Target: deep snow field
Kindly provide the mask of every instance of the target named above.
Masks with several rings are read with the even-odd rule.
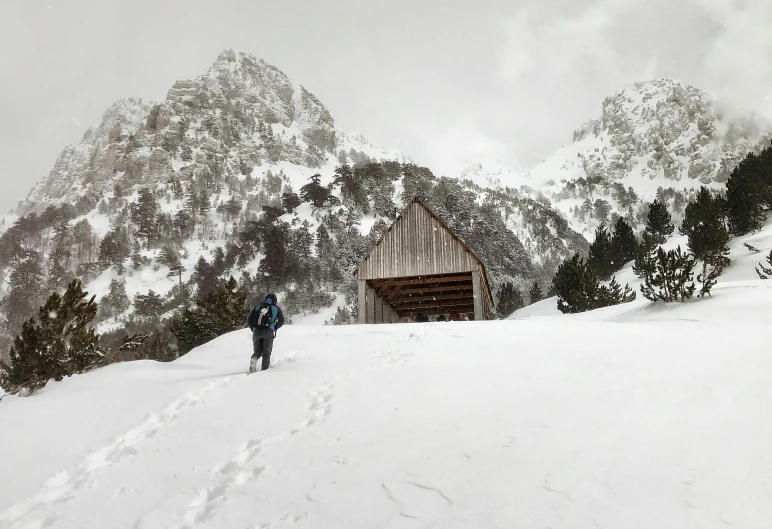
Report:
[[[0,404],[0,528],[331,528],[455,528],[652,529],[723,528],[769,529],[772,523],[772,281],[759,280],[752,268],[772,246],[772,229],[732,243],[733,264],[708,298],[673,304],[651,304],[640,296],[634,303],[573,316],[558,314],[553,298],[519,311],[508,321],[355,326],[291,325],[279,330],[270,371],[246,376],[252,342],[246,329],[222,336],[168,365],[147,361],[117,364],[52,384],[31,398],[7,397]],[[763,251],[755,255],[740,245],[745,240]],[[627,269],[617,276],[623,284],[635,278]]]

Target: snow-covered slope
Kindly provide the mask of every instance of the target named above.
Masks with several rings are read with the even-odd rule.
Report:
[[[456,172],[449,175],[462,181],[469,181],[482,188],[503,188],[508,187],[517,188],[525,183],[524,175],[498,161],[492,160],[486,161],[469,161],[465,164]]]
[[[769,330],[772,323],[772,282],[750,279],[747,260],[734,255],[735,264],[710,299],[666,306],[637,303],[576,316],[546,316],[529,320],[335,327],[287,326],[278,333],[272,371],[245,376],[251,346],[248,330],[220,337],[170,364],[141,361],[115,365],[48,385],[40,394],[29,398],[6,397],[0,405],[0,447],[3,469],[0,485],[0,528],[212,528],[467,527],[640,528],[764,528],[772,516],[772,440]],[[755,241],[766,251],[772,242],[769,230]]]
[[[709,297],[701,298],[696,297],[683,303],[652,303],[642,296],[640,291],[641,281],[632,270],[633,262],[629,263],[613,277],[623,286],[627,283],[636,293],[636,298],[633,302],[578,314],[562,315],[557,308],[557,297],[551,297],[514,312],[508,319],[517,320],[559,316],[585,321],[709,321],[718,323],[727,322],[766,324],[772,323],[772,281],[761,280],[755,272],[760,263],[767,265],[766,258],[772,250],[772,218],[761,231],[731,240],[729,244],[731,264],[720,276]],[[672,236],[662,247],[666,250],[676,249],[679,245],[684,252],[688,251],[688,238],[684,236]],[[700,265],[699,261],[694,273],[696,279]],[[760,251],[749,250],[746,244]]]

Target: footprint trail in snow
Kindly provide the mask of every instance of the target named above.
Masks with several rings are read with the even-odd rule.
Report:
[[[195,498],[188,506],[182,517],[182,523],[176,529],[189,529],[197,525],[206,523],[216,515],[218,506],[227,501],[230,491],[234,488],[255,482],[268,472],[268,467],[258,458],[269,443],[291,436],[299,434],[323,419],[332,411],[332,390],[334,386],[331,382],[325,382],[315,391],[311,393],[311,400],[306,404],[306,408],[310,413],[295,427],[271,437],[250,440],[238,448],[234,456],[224,464],[212,471],[213,484],[197,493]],[[274,523],[260,527],[276,527]],[[294,519],[288,517],[281,522]]]
[[[138,454],[143,442],[171,424],[181,413],[201,402],[206,395],[217,389],[230,383],[233,378],[229,377],[209,384],[199,389],[190,391],[179,397],[172,400],[157,413],[151,413],[142,422],[115,438],[108,444],[92,452],[73,470],[62,470],[46,480],[41,490],[34,496],[28,498],[10,507],[0,514],[0,527],[11,529],[17,527],[29,527],[28,521],[23,524],[25,516],[40,515],[46,508],[68,502],[94,486],[98,478],[99,472],[114,464],[128,462]],[[45,521],[49,525],[57,519],[49,516]]]

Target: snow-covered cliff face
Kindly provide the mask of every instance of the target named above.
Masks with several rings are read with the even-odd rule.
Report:
[[[758,116],[748,113],[744,115],[733,115],[730,110],[698,89],[670,79],[661,79],[630,86],[604,101],[600,118],[589,122],[574,132],[574,141],[582,166],[588,177],[601,177],[613,183],[634,176],[655,180],[691,185],[693,180],[703,184],[726,181],[732,169],[747,153],[772,137],[772,128]],[[540,175],[538,166],[532,173],[536,179]]]
[[[41,211],[47,206],[70,202],[89,192],[98,193],[115,180],[118,171],[125,172],[127,168],[126,139],[144,128],[146,118],[153,105],[136,97],[117,101],[104,114],[100,125],[87,130],[80,144],[67,146],[59,156],[48,176],[37,183],[24,201],[19,204],[16,213],[22,215],[35,211]]]
[[[374,159],[405,159],[399,152],[374,146],[361,136],[350,136],[336,129],[331,113],[316,97],[303,87],[294,83],[280,70],[250,55],[226,49],[207,72],[194,80],[178,81],[169,91],[166,100],[157,104],[133,98],[117,102],[106,111],[100,124],[88,130],[79,145],[66,147],[49,175],[38,183],[16,210],[19,215],[44,210],[47,206],[74,202],[84,196],[99,198],[119,184],[125,191],[166,182],[172,174],[184,182],[196,175],[229,175],[248,174],[256,165],[288,162],[306,167],[319,168],[331,159],[351,160]]]
[[[573,133],[573,143],[562,148],[522,176],[513,172],[504,177],[499,166],[484,166],[473,171],[478,181],[500,178],[500,185],[515,188],[530,196],[542,196],[564,213],[574,228],[590,237],[598,224],[618,215],[626,217],[634,224],[639,224],[645,213],[644,203],[658,197],[667,199],[677,216],[692,193],[702,185],[720,189],[732,170],[743,157],[768,145],[772,136],[772,126],[758,115],[729,108],[698,89],[671,79],[659,79],[631,85],[604,100],[600,117],[585,124]]]

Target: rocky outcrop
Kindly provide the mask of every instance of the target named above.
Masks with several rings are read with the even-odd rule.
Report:
[[[177,81],[168,92],[166,100],[157,104],[133,98],[117,102],[108,109],[99,125],[87,131],[79,145],[66,147],[48,176],[38,183],[16,210],[19,215],[74,201],[84,195],[101,198],[119,183],[124,192],[140,186],[151,186],[168,181],[172,176],[183,182],[197,172],[210,171],[233,175],[248,174],[255,165],[285,161],[308,167],[319,167],[345,150],[346,154],[368,152],[367,158],[383,159],[395,158],[395,153],[360,142],[337,131],[331,113],[316,97],[302,86],[294,84],[281,70],[247,54],[225,50],[205,74],[194,79]]]

